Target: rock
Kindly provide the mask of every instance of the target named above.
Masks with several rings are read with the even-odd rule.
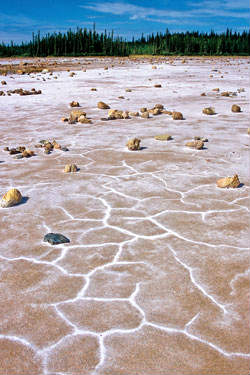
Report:
[[[172,116],[173,120],[183,120],[183,116],[181,112],[174,112],[176,111],[172,112]]]
[[[162,113],[162,110],[158,108],[154,108],[152,112],[153,115],[158,115]]]
[[[76,73],[72,72],[68,75],[71,77],[74,77]]]
[[[167,134],[163,134],[165,135],[158,135],[154,137],[156,140],[165,141],[172,140],[172,136]]]
[[[35,144],[34,147],[37,148],[42,148],[44,146],[41,144]]]
[[[237,113],[241,112],[241,110],[240,106],[239,106],[235,104],[233,105],[232,106],[231,111],[236,113],[239,112]]]
[[[6,147],[5,146],[4,151],[9,151],[9,147]]]
[[[28,149],[26,151],[25,149],[22,153],[22,156],[28,158],[32,156],[34,156],[34,152]]]
[[[249,127],[247,131],[248,135],[250,135],[250,129]]]
[[[154,109],[158,109],[163,110],[164,108],[165,107],[161,104],[156,104],[154,107]]]
[[[14,188],[12,188],[3,196],[0,202],[0,206],[3,208],[7,208],[15,205],[21,202],[22,198],[20,191]]]
[[[204,108],[202,111],[203,114],[210,115],[214,115],[215,113],[215,112],[214,108],[210,107],[206,107],[208,108]]]
[[[132,92],[132,90],[128,88],[124,90],[127,92]]]
[[[140,148],[140,144],[141,140],[136,138],[129,140],[126,145],[128,148],[128,149],[133,151],[141,149]]]
[[[146,107],[142,107],[140,110],[141,113],[147,112],[147,108]]]
[[[66,147],[62,147],[61,150],[62,151],[66,152],[70,150]]]
[[[77,172],[78,168],[77,168],[76,164],[67,164],[64,169],[65,174],[66,173]]]
[[[47,69],[43,69],[41,73],[45,74],[50,72],[49,71],[48,69]]]
[[[123,96],[119,96],[118,99],[125,99],[125,97]]]
[[[212,91],[219,92],[221,90],[219,88],[216,88],[212,89]]]
[[[145,113],[144,111],[141,115],[142,118],[149,118],[149,113],[147,110]]]
[[[68,120],[75,122],[77,122],[80,116],[86,116],[86,112],[82,111],[84,110],[77,109],[76,110],[72,110],[70,113],[70,119]]]
[[[1,81],[2,86],[3,85],[7,85],[7,82],[3,80],[4,81]]]
[[[116,110],[110,109],[108,112],[108,118],[111,119],[123,119],[123,111]]]
[[[53,143],[54,149],[61,149],[61,145],[54,141]]]
[[[0,91],[0,96],[5,96],[7,95],[3,92],[5,91]]]
[[[98,101],[97,107],[100,109],[110,109],[110,106],[105,103],[101,101],[99,103]]]
[[[129,119],[130,117],[129,116],[129,112],[127,111],[123,111],[122,114],[122,118],[125,119]]]
[[[162,113],[165,114],[172,116],[173,112],[171,111],[166,110],[162,110]]]
[[[21,152],[15,148],[12,148],[9,150],[9,154],[12,155],[18,154]]]
[[[44,153],[46,154],[50,154],[52,152],[50,150],[45,148]]]
[[[206,93],[204,92],[200,94],[202,95],[200,96],[206,96]]]
[[[108,67],[106,66],[105,65],[104,70],[108,70]]]
[[[91,125],[92,121],[91,120],[82,115],[82,117],[81,115],[78,119],[78,123],[79,122],[83,124],[89,124],[90,123]]]
[[[221,95],[221,96],[226,97],[230,97],[230,94],[227,90],[226,92],[222,92]]]
[[[161,88],[162,87],[161,84],[155,84],[154,87],[157,88]]]
[[[23,155],[21,154],[16,154],[18,155],[14,156],[14,159],[22,159],[23,157]]]
[[[45,235],[43,241],[46,242],[50,243],[52,245],[56,245],[66,243],[70,243],[70,240],[68,238],[61,234],[57,233],[49,233]]]
[[[63,122],[68,122],[68,118],[64,117],[62,117],[61,120]]]
[[[70,102],[69,106],[70,104],[70,107],[79,107],[80,106],[79,102],[75,101],[71,101],[73,102]]]
[[[200,140],[194,140],[196,141],[187,142],[186,145],[188,147],[194,148],[198,150],[203,149],[204,145],[204,143]]]
[[[157,66],[152,66],[152,69],[157,69]]]
[[[130,117],[138,117],[139,116],[139,112],[130,112],[128,113]]]
[[[53,150],[54,147],[52,143],[50,142],[46,142],[44,145],[45,149],[49,150],[49,151]]]
[[[91,88],[91,91],[97,91],[97,89],[95,88]]]
[[[222,178],[217,181],[217,186],[220,188],[237,188],[240,184],[240,182],[237,174],[236,174],[232,177],[228,177]]]

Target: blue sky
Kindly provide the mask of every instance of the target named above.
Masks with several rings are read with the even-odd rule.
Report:
[[[250,16],[250,9],[249,0],[173,0],[149,1],[131,0],[125,1],[115,0],[37,0],[2,0],[0,7],[0,41],[8,42],[12,41],[17,42],[30,40],[32,31],[36,32],[40,29],[41,33],[58,31],[65,32],[68,28],[85,27],[90,28],[95,21],[97,31],[114,30],[115,34],[129,39],[133,36],[140,36],[142,32],[146,34],[159,31],[163,31],[167,28],[171,31],[208,31],[212,29],[217,32],[221,32],[229,28],[240,32],[249,28]]]

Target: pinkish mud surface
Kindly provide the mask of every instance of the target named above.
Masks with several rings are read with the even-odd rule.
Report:
[[[0,211],[0,375],[246,375],[250,372],[249,337],[249,145],[249,59],[231,59],[187,58],[184,64],[181,59],[156,61],[154,70],[147,60],[130,62],[123,67],[117,59],[104,61],[109,70],[95,67],[84,72],[80,70],[71,78],[68,71],[58,71],[52,74],[10,75],[0,78],[8,83],[0,88],[5,91],[18,88],[43,90],[41,95],[27,96],[12,95],[0,97],[0,190],[1,196],[11,187],[18,188],[25,198],[23,204]],[[183,112],[184,120],[176,121],[164,114],[147,119],[135,118],[105,122],[99,119],[107,116],[107,110],[96,109],[99,100],[109,103],[111,108],[134,111],[160,103],[168,110]],[[71,112],[68,104],[73,100],[78,101],[93,123],[70,125],[59,120]],[[41,139],[54,140],[70,149],[67,153],[56,149],[49,156],[33,146]],[[29,159],[16,160],[3,148],[24,145],[36,151],[37,155]],[[217,178],[238,174],[243,186],[236,189],[220,189],[216,187]],[[71,239],[69,244],[53,246],[42,241],[47,232],[59,232]],[[195,136],[203,136],[209,139],[204,150],[192,150],[184,145]],[[141,151],[130,152],[125,147],[127,140],[134,137],[141,138]],[[81,169],[76,173],[66,174],[62,172],[67,163],[75,163]],[[171,134],[174,140],[164,142],[155,140],[154,135]],[[210,116],[202,114],[202,108],[215,107],[216,115]],[[242,113],[231,113],[232,104],[240,105]],[[220,97],[222,91],[236,92],[233,97]],[[78,61],[84,69],[86,59],[74,59],[79,69]],[[163,88],[155,88],[154,84],[161,84]]]

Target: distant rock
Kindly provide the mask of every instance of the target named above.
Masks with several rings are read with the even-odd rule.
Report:
[[[128,113],[130,117],[138,117],[139,116],[139,112],[130,112]]]
[[[61,234],[57,233],[49,233],[45,235],[43,241],[46,242],[50,243],[52,245],[56,245],[66,243],[70,243],[70,240],[68,238]]]
[[[239,112],[237,113],[241,112],[241,110],[240,106],[239,106],[235,104],[233,105],[232,106],[231,111],[236,113]]]
[[[126,145],[127,145],[128,149],[132,151],[139,150],[140,148],[140,144],[141,140],[136,138],[129,140]]]
[[[204,108],[202,111],[203,114],[210,115],[214,115],[215,113],[215,112],[214,108],[210,107],[206,107],[208,108]]]
[[[75,101],[71,101],[73,102],[70,102],[69,106],[70,104],[70,107],[80,107],[80,106],[79,102]]]
[[[173,113],[172,111],[172,116],[173,120],[183,120],[183,116],[181,112],[178,112],[174,111]]]
[[[3,208],[7,208],[15,205],[21,202],[22,198],[22,196],[19,190],[14,188],[12,188],[3,196],[0,202],[0,206]]]
[[[80,116],[86,116],[86,112],[82,111],[84,110],[77,109],[76,110],[72,110],[70,113],[70,121],[75,122],[77,122]]]
[[[172,136],[167,134],[162,134],[164,135],[158,135],[154,137],[156,140],[165,141],[172,140]]]
[[[3,85],[7,85],[7,82],[3,80],[4,81],[1,81],[2,86]]]
[[[107,104],[101,101],[99,103],[98,101],[97,107],[100,109],[110,109],[110,106]]]
[[[141,117],[143,118],[147,118],[148,120],[149,116],[149,112],[148,111],[144,111],[146,112],[141,113]]]
[[[161,88],[163,86],[160,84],[155,84],[154,87],[157,88]]]
[[[85,116],[81,115],[78,119],[78,123],[79,122],[83,124],[90,124],[93,122]]]
[[[78,168],[77,168],[76,164],[67,164],[64,169],[65,174],[66,173],[77,172]]]
[[[194,148],[198,150],[199,150],[203,149],[204,145],[203,141],[199,140],[194,140],[196,141],[187,142],[186,145],[187,147]]]

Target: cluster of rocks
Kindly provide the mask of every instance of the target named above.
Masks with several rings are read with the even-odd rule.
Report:
[[[31,149],[26,149],[26,147],[24,146],[20,146],[13,148],[5,147],[4,150],[5,151],[9,152],[10,155],[16,155],[15,158],[18,159],[27,158],[31,157],[35,155],[34,151],[29,150]]]
[[[204,147],[204,143],[209,141],[208,140],[208,139],[203,137],[195,136],[193,141],[190,141],[185,144],[185,146],[199,150],[203,149]]]
[[[25,90],[21,88],[19,89],[9,90],[5,93],[4,91],[0,91],[0,96],[5,96],[7,94],[9,96],[11,96],[11,94],[19,94],[21,96],[33,95],[37,95],[42,94],[42,92],[41,90],[37,90],[34,88],[33,88],[30,90]]]
[[[51,142],[48,140],[42,140],[37,144],[34,146],[37,148],[44,148],[44,153],[46,154],[50,154],[54,149],[58,149],[64,151],[68,151],[68,149],[67,147],[63,147],[54,140]]]
[[[145,107],[143,107],[138,111],[132,112],[134,111],[125,111],[114,109],[110,109],[109,105],[101,101],[102,102],[98,102],[97,107],[100,109],[108,109],[108,117],[106,118],[102,118],[100,119],[104,121],[107,120],[124,119],[128,119],[132,117],[136,117],[140,116],[142,118],[149,118],[151,113],[154,116],[162,114],[166,114],[171,116],[175,120],[183,120],[183,116],[181,112],[174,112],[166,110],[162,104],[157,104],[152,108],[149,109]]]
[[[64,117],[60,119],[62,120],[60,121],[67,122],[70,124],[74,124],[78,122],[84,124],[91,124],[92,122],[91,120],[86,117],[86,112],[80,109],[76,109],[71,111],[70,114],[69,118]]]

